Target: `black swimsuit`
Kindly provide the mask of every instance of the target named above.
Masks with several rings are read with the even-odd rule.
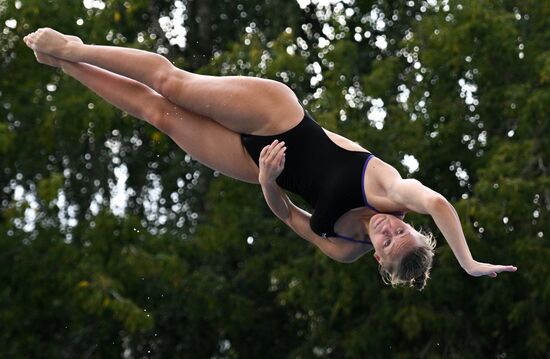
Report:
[[[278,135],[264,136],[241,134],[242,144],[258,166],[260,153],[265,146],[269,145],[275,140],[284,141],[287,148],[285,166],[282,172],[276,180],[277,184],[284,189],[297,194],[304,198],[314,210],[310,220],[310,225],[313,231],[322,237],[338,237],[350,241],[370,244],[370,241],[363,241],[336,234],[334,228],[336,221],[345,213],[352,209],[365,206],[379,212],[368,203],[364,191],[363,177],[369,160],[374,156],[368,152],[347,150],[335,144],[327,135],[319,124],[304,109],[304,116],[300,123],[291,129]]]

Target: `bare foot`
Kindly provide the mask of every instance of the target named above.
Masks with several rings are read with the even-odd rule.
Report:
[[[72,54],[70,50],[72,44],[76,44],[78,41],[69,41],[69,38],[61,33],[49,28],[41,28],[36,31],[26,36],[24,40],[27,45],[36,52],[45,54],[71,61],[78,61]],[[77,38],[79,43],[82,44],[81,40]]]
[[[72,42],[76,43],[83,44],[83,42],[78,36],[62,34],[62,35],[68,42]],[[33,47],[31,47],[34,43],[34,36],[35,32],[30,34],[26,35],[23,39],[27,46],[31,48]]]
[[[64,61],[60,59],[42,52],[34,51],[34,55],[39,63],[54,67],[61,68]],[[63,35],[69,42],[73,42],[82,44],[83,42],[79,37],[72,35]],[[29,47],[29,40],[28,35],[24,37],[24,41]]]

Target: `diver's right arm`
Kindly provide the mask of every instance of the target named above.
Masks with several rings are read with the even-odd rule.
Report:
[[[358,253],[356,247],[345,243],[337,243],[327,238],[324,238],[318,235],[311,229],[309,221],[312,215],[293,204],[284,191],[273,181],[261,181],[262,192],[268,205],[276,216],[282,220],[287,225],[298,235],[308,241],[314,244],[326,255],[336,261],[347,263],[355,261],[360,256],[365,253]]]
[[[278,142],[276,139],[272,144],[267,146],[261,151],[259,165],[260,170],[259,175],[259,180],[266,202],[275,215],[291,228],[295,232],[300,236],[319,247],[324,254],[339,262],[352,262],[365,253],[364,251],[358,252],[357,247],[346,243],[339,243],[318,235],[311,229],[310,224],[311,214],[294,205],[283,190],[278,186],[275,180],[280,174],[284,167],[284,142]]]
[[[278,140],[274,140],[270,145],[264,147],[260,153],[259,164],[259,180],[266,202],[277,217],[286,222],[290,214],[289,211],[289,199],[279,186],[275,182],[276,178],[280,175],[284,168],[285,159],[284,154],[286,147],[284,146],[284,142],[279,142]]]

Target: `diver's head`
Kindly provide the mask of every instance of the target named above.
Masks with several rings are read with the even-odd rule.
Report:
[[[436,242],[431,234],[424,234],[415,230],[414,228],[397,217],[390,214],[376,214],[369,220],[369,236],[375,250],[374,256],[380,265],[380,272],[385,283],[395,286],[399,284],[408,284],[416,289],[421,290],[423,289],[429,276]]]

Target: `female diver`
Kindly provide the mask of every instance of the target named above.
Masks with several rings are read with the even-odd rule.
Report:
[[[300,236],[316,245],[328,256],[339,262],[351,262],[373,249],[384,281],[393,284],[407,284],[421,291],[429,277],[435,244],[431,235],[422,234],[403,221],[404,213],[412,211],[431,216],[445,238],[462,268],[472,276],[488,275],[494,277],[500,272],[518,270],[513,266],[494,265],[475,261],[470,253],[456,210],[443,196],[413,179],[402,179],[397,170],[351,140],[326,130],[316,123],[303,108],[291,89],[276,81],[251,77],[233,76],[222,77],[198,75],[176,68],[164,56],[141,50],[120,47],[85,45],[78,37],[65,35],[48,28],[41,28],[23,38],[40,63],[58,67],[116,107],[155,126],[199,162],[230,177],[250,183],[260,184],[267,203],[275,215]],[[294,205],[282,189],[297,193],[314,208],[313,215]]]

